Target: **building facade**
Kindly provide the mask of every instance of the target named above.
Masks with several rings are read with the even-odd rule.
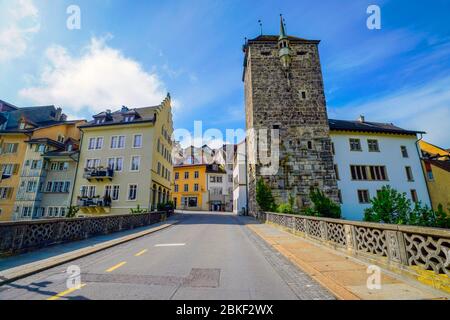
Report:
[[[343,218],[351,220],[362,220],[364,210],[370,206],[370,200],[376,196],[378,191],[384,186],[388,185],[407,196],[413,203],[419,201],[423,204],[430,206],[430,200],[424,176],[421,167],[421,161],[416,143],[418,139],[417,132],[402,129],[390,124],[367,122],[362,118],[357,121],[329,120],[330,125],[334,163],[338,186]]]
[[[0,221],[10,221],[16,218],[20,217],[20,208],[18,213],[15,204],[24,167],[25,159],[28,147],[28,141],[36,137],[40,137],[40,129],[48,128],[47,131],[57,130],[53,126],[66,123],[66,118],[61,109],[54,106],[48,106],[19,108],[0,100],[0,165],[1,169],[0,186]]]
[[[338,192],[333,167],[333,162],[321,68],[318,49],[319,41],[307,40],[286,35],[282,21],[279,36],[262,35],[247,42],[244,47],[245,58],[243,79],[245,88],[246,127],[255,135],[247,138],[248,164],[249,213],[255,215],[258,211],[256,200],[256,182],[262,177],[269,186],[278,202],[286,202],[289,195],[294,195],[296,199],[295,205],[299,208],[310,205],[309,193],[311,187],[319,188],[331,198],[337,201]],[[266,172],[260,156],[267,154],[272,157],[271,165],[275,165],[275,172]],[[264,140],[268,136],[268,146],[257,145],[258,141]]]
[[[208,201],[209,211],[213,211],[217,212],[229,210],[229,198],[230,196],[228,188],[228,175],[226,170],[224,166],[216,163],[208,164],[206,168],[206,176],[208,195]]]
[[[422,140],[419,143],[422,155],[422,167],[425,174],[427,184],[430,195],[432,205],[434,210],[438,210],[439,205],[442,205],[443,209],[450,211],[450,152],[447,150],[431,144]]]
[[[173,197],[172,199],[176,209],[196,211],[205,211],[209,210],[209,203],[207,181],[207,164],[186,164],[184,165],[178,165],[174,166],[174,186]]]
[[[247,210],[247,177],[246,154],[246,142],[244,141],[237,145],[236,152],[234,156],[233,168],[233,212],[236,214],[245,214]]]
[[[125,214],[130,213],[132,209],[142,209],[155,210],[158,206],[166,203],[171,197],[171,182],[173,171],[171,157],[172,143],[171,138],[173,127],[170,95],[159,106],[133,109],[125,107],[116,112],[106,111],[94,116],[93,120],[79,127],[83,134],[72,205],[79,206],[81,215],[112,214]]]

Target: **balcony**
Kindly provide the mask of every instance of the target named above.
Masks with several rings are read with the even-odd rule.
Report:
[[[95,196],[97,197],[78,197],[77,205],[83,213],[109,213],[111,208],[111,200],[107,199],[103,197]]]
[[[111,182],[114,176],[114,170],[109,168],[86,168],[83,177],[89,181],[93,180],[102,181],[106,179],[110,180]]]

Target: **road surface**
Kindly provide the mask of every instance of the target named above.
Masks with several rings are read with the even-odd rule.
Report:
[[[156,299],[160,300],[179,299],[263,300],[270,299],[333,299],[333,296],[287,260],[247,228],[244,222],[253,223],[250,219],[222,213],[191,213],[177,216],[180,222],[172,227],[45,271],[4,286],[0,287],[0,300],[43,300],[92,299],[96,300],[123,299]],[[67,271],[70,266],[74,270],[80,269],[81,273],[80,278],[69,278]],[[81,287],[72,281],[67,285],[68,279],[81,281]]]

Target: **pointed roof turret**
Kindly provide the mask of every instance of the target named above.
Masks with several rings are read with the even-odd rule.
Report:
[[[286,34],[284,20],[282,14],[280,14],[280,33],[279,40],[287,39],[288,38]]]

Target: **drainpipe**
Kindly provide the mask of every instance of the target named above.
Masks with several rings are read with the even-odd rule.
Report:
[[[80,127],[79,129],[81,133],[79,149],[78,161],[77,162],[73,183],[69,206],[72,206],[73,199],[75,190],[76,181],[79,169],[81,153],[83,143],[83,139],[84,133]]]
[[[419,146],[419,142],[423,140],[423,135],[424,134],[420,133],[420,139],[416,140],[415,145],[416,143],[416,147],[417,153],[418,151],[420,165],[423,177],[424,177],[425,184],[427,191],[428,197],[431,207],[431,209],[433,205],[431,200],[431,196],[429,188],[427,181],[428,181],[425,173],[422,161],[423,159],[421,155],[420,147]]]

